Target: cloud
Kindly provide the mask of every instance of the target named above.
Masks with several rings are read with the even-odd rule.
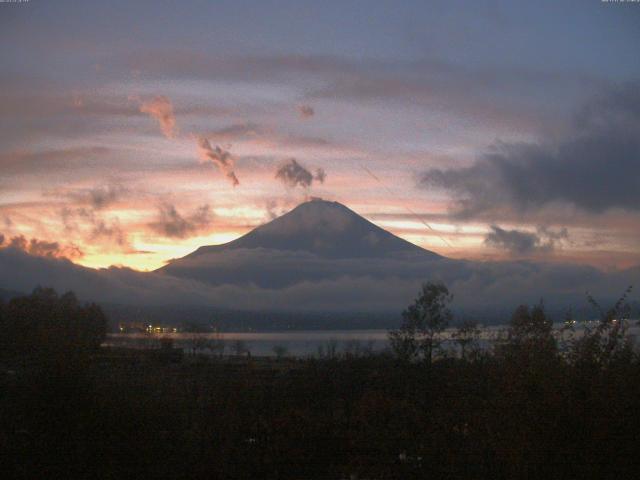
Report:
[[[264,135],[265,129],[261,126],[257,124],[249,122],[244,123],[236,123],[207,132],[204,136],[209,139],[210,138],[215,140],[213,141],[223,142],[234,141],[241,139],[253,138]]]
[[[299,105],[298,108],[298,112],[301,118],[305,119],[309,119],[315,115],[315,111],[314,108],[309,105]]]
[[[209,205],[203,205],[197,208],[190,216],[186,217],[182,216],[173,205],[165,204],[159,205],[159,219],[149,224],[150,228],[154,231],[166,237],[173,238],[185,238],[191,235],[207,230],[210,226],[212,222],[212,214]]]
[[[120,247],[129,249],[130,247],[128,237],[126,233],[121,227],[117,218],[108,223],[104,219],[91,216],[91,220],[93,224],[93,227],[90,234],[90,240],[94,241],[98,239],[105,239],[115,244]]]
[[[546,206],[563,204],[591,213],[600,213],[617,208],[636,212],[640,211],[640,81],[612,88],[584,107],[570,132],[560,136],[560,140],[535,143],[499,143],[490,151],[482,155],[471,166],[451,169],[431,169],[423,174],[420,181],[423,186],[437,186],[450,191],[456,199],[456,214],[468,217],[490,215],[500,211],[511,210],[521,215],[534,212]]]
[[[506,230],[496,225],[490,225],[491,231],[485,236],[484,243],[489,246],[506,250],[514,255],[524,255],[536,252],[549,252],[553,250],[558,242],[568,239],[568,232],[566,228],[556,231],[551,230],[545,227],[539,227],[536,233],[518,230]]]
[[[107,185],[98,186],[88,190],[88,196],[92,206],[97,209],[101,209],[116,202],[125,191],[124,186],[113,184],[109,184]]]
[[[283,198],[270,198],[265,200],[265,210],[267,218],[267,221],[273,220],[286,213],[296,206],[296,202],[291,199]]]
[[[107,183],[109,184],[97,185],[91,188],[68,190],[61,190],[49,192],[45,192],[44,195],[51,195],[64,197],[68,198],[77,203],[91,206],[94,210],[100,210],[115,203],[122,198],[122,196],[128,193],[122,185],[114,183]]]
[[[358,146],[341,141],[315,136],[301,135],[290,132],[283,132],[272,126],[251,122],[231,124],[220,128],[199,131],[198,135],[207,138],[210,142],[221,144],[232,143],[236,145],[240,144],[253,150],[258,149],[266,154],[271,151],[278,155],[287,156],[308,155],[313,152],[314,157],[327,156],[334,159],[336,155],[357,157],[365,155],[365,151]]]
[[[584,292],[588,290],[613,298],[629,285],[640,281],[640,267],[608,274],[589,266],[526,262],[472,262],[419,256],[392,256],[377,259],[333,258],[321,258],[309,252],[258,248],[239,248],[239,249],[193,255],[181,261],[178,269],[168,270],[167,274],[205,282],[216,288],[235,286],[256,292],[255,296],[247,300],[246,308],[260,305],[267,292],[274,301],[273,308],[302,309],[306,308],[331,310],[350,309],[365,311],[375,304],[387,311],[401,311],[423,281],[443,281],[455,293],[457,306],[472,310],[477,307],[508,310],[516,304],[536,302],[542,296],[549,305],[566,306],[584,303]],[[282,306],[277,306],[277,298],[281,298]],[[386,282],[388,290],[383,289]]]
[[[640,267],[608,273],[586,266],[542,264],[529,262],[470,262],[443,260],[420,261],[393,259],[383,259],[374,261],[348,260],[319,261],[308,255],[298,254],[285,255],[281,252],[237,249],[230,258],[207,259],[211,266],[219,266],[221,283],[214,285],[157,272],[144,273],[125,268],[93,269],[81,267],[66,260],[30,256],[15,249],[0,249],[0,288],[28,291],[38,285],[49,285],[59,290],[74,290],[82,299],[132,305],[167,305],[167,300],[176,305],[201,306],[256,311],[400,312],[414,298],[422,282],[432,280],[445,282],[456,297],[454,306],[470,314],[480,311],[501,312],[508,314],[516,304],[537,302],[542,295],[548,307],[560,308],[584,305],[584,291],[594,292],[603,301],[614,300],[628,285],[640,282]],[[269,281],[273,275],[281,275],[285,268],[289,271],[310,273],[280,287],[274,287]],[[263,271],[264,287],[245,279],[241,273]]]
[[[234,171],[234,160],[230,152],[223,149],[219,146],[212,148],[208,140],[204,137],[198,135],[197,139],[200,158],[202,162],[210,162],[216,165],[227,177],[234,187],[239,185],[239,181]]]
[[[84,252],[77,246],[73,244],[63,245],[57,242],[53,242],[45,241],[34,238],[27,240],[23,235],[15,236],[8,240],[5,246],[5,236],[0,233],[0,247],[5,248],[11,248],[23,251],[33,256],[59,258],[76,259],[84,256]]]
[[[323,183],[326,177],[326,174],[324,170],[320,168],[316,170],[316,174],[314,175],[306,168],[299,163],[296,159],[292,158],[282,163],[278,168],[274,177],[278,179],[286,186],[292,188],[299,186],[304,188],[308,188],[312,185],[314,180]]]
[[[118,217],[108,218],[104,218],[97,209],[81,207],[73,209],[65,206],[58,212],[65,231],[69,234],[79,235],[84,245],[89,244],[95,246],[98,244],[111,248],[115,247],[119,250],[125,251],[129,253],[136,253],[131,246],[129,238],[126,232],[121,226]]]
[[[37,86],[33,85],[26,90],[16,85],[2,82],[0,89],[0,116],[7,118],[26,118],[35,116],[50,117],[61,115],[104,117],[112,116],[121,117],[131,117],[140,115],[139,108],[129,102],[126,96],[111,94],[94,90],[80,91],[70,91],[58,84],[45,81],[42,85]]]
[[[104,160],[112,150],[101,146],[92,146],[88,147],[76,147],[61,149],[2,152],[0,156],[0,167],[5,175],[23,176],[35,172],[42,174],[56,173],[66,170],[76,170],[83,167],[93,167]]]
[[[316,88],[309,91],[308,84],[306,102],[327,98],[352,101],[401,102],[459,114],[506,126],[539,124],[554,118],[541,110],[534,99],[555,94],[556,98],[567,98],[579,91],[585,91],[601,81],[600,77],[577,72],[508,65],[473,65],[431,57],[419,61],[350,59],[344,56],[312,55],[276,55],[225,57],[184,50],[169,52],[165,50],[153,52],[132,52],[123,59],[128,67],[140,68],[148,75],[158,78],[165,78],[167,74],[209,79],[214,75],[219,79],[261,83],[273,81],[302,82],[312,80]]]
[[[77,224],[74,219],[75,215],[74,211],[70,207],[65,206],[60,209],[58,213],[64,229],[68,232],[74,231],[78,229]]]
[[[287,186],[293,188],[299,185],[307,189],[313,183],[313,176],[309,170],[299,164],[296,160],[292,158],[281,164],[277,169],[275,177],[283,182]]]
[[[556,231],[554,231],[545,226],[539,226],[537,230],[538,234],[543,238],[547,237],[546,238],[548,243],[551,243],[552,246],[555,246],[556,242],[562,242],[569,239],[569,234],[568,229],[564,227]]]
[[[486,245],[492,246],[505,249],[513,253],[520,254],[529,253],[538,247],[540,240],[536,234],[517,230],[505,230],[495,225],[491,225],[491,232],[487,234],[484,241]]]
[[[268,218],[268,220],[273,220],[279,216],[282,214],[276,211],[277,205],[278,207],[276,200],[272,199],[268,199],[265,203],[265,208]]]
[[[171,101],[166,96],[158,96],[146,102],[142,102],[140,106],[140,112],[149,114],[159,122],[163,134],[168,138],[173,138],[176,134],[176,121]]]

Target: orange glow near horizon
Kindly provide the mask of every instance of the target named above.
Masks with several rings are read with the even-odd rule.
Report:
[[[152,271],[165,265],[167,261],[185,256],[202,246],[225,244],[243,235],[247,231],[230,231],[215,233],[210,235],[185,239],[177,239],[171,243],[138,242],[133,245],[135,252],[89,253],[75,262],[81,265],[92,268],[107,268],[113,266],[122,266],[141,271]]]
[[[212,211],[212,222],[205,233],[192,233],[182,238],[169,238],[150,230],[148,223],[158,216],[157,202],[150,205],[138,200],[129,204],[122,203],[98,213],[106,233],[118,227],[128,239],[127,244],[118,245],[113,238],[94,237],[92,230],[97,227],[81,215],[74,218],[69,231],[56,225],[55,217],[61,207],[48,207],[40,203],[4,211],[5,215],[12,217],[12,230],[3,232],[6,238],[23,235],[27,241],[33,238],[78,247],[85,256],[73,258],[74,263],[91,268],[126,267],[141,271],[150,271],[161,267],[174,258],[180,258],[205,245],[220,245],[234,240],[269,220],[269,214],[261,202],[251,201],[243,193],[244,202],[219,203]],[[487,261],[503,261],[515,258],[507,252],[488,248],[484,241],[488,226],[476,222],[464,223],[429,222],[430,230],[420,215],[411,213],[420,209],[412,203],[412,211],[404,207],[406,200],[399,204],[390,203],[385,209],[377,207],[384,199],[375,198],[369,201],[360,201],[351,206],[349,201],[341,201],[380,227],[416,245],[451,258]],[[634,251],[631,244],[621,244],[606,250],[597,250],[571,245],[567,249],[559,248],[552,252],[542,252],[522,258],[545,261],[590,264],[600,268],[625,268],[640,263],[640,254]],[[184,217],[192,215],[199,205],[209,203],[196,198],[176,210]],[[290,198],[274,202],[276,214],[283,214],[296,206],[295,200]],[[37,222],[31,221],[42,208],[49,208],[49,220]],[[521,228],[516,225],[502,225],[506,228]]]

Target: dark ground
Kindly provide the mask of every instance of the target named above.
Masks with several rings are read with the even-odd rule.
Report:
[[[638,478],[637,438],[640,425],[640,370],[637,359],[598,369],[578,368],[554,357],[505,360],[496,356],[477,357],[473,361],[443,360],[432,364],[399,362],[390,357],[376,356],[307,360],[168,358],[160,353],[120,350],[49,361],[34,359],[4,365],[1,377],[0,445],[7,478],[347,478],[354,474],[361,478]]]

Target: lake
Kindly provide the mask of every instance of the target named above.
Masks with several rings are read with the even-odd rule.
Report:
[[[104,345],[145,349],[158,348],[162,338],[172,338],[174,346],[189,351],[196,347],[199,353],[214,355],[222,353],[229,355],[241,350],[248,351],[255,356],[275,356],[274,348],[281,347],[286,355],[301,357],[316,355],[330,351],[337,353],[349,352],[353,353],[380,352],[388,348],[388,330],[372,329],[370,330],[324,330],[260,332],[189,333],[180,332],[159,334],[153,333],[113,333],[108,335]],[[506,326],[489,326],[481,329],[480,342],[482,346],[487,346],[503,336]],[[634,319],[628,333],[637,340],[640,330]],[[454,345],[451,338],[454,329],[447,329],[442,336],[446,344]],[[557,335],[560,335],[561,324],[556,324],[555,328]],[[581,327],[577,326],[576,331],[580,335]],[[208,348],[217,345],[218,348]]]

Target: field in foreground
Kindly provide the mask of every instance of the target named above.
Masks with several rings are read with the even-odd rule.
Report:
[[[169,356],[130,350],[107,351],[42,363],[38,358],[5,366],[1,379],[1,443],[5,471],[17,478],[357,478],[604,478],[638,473],[636,442],[640,424],[640,368],[636,356],[610,362],[605,366],[571,364],[555,355],[511,353],[437,361],[430,365],[375,355],[303,360],[227,359]]]
[[[636,437],[640,429],[640,357],[623,297],[606,312],[592,300],[602,319],[577,331],[570,315],[558,337],[542,305],[516,307],[504,336],[482,348],[477,326],[463,322],[452,335],[459,348],[458,355],[448,357],[441,338],[450,313],[446,306],[448,295],[445,285],[425,284],[423,294],[404,313],[403,325],[389,333],[389,351],[378,353],[368,347],[337,350],[331,342],[314,357],[293,359],[280,349],[277,358],[253,357],[237,344],[237,355],[200,355],[197,346],[185,353],[165,337],[155,349],[104,348],[107,320],[99,305],[79,303],[71,292],[60,296],[51,289],[36,289],[30,296],[16,298],[0,308],[0,468],[5,478],[99,478],[271,479],[412,478],[530,479],[541,478],[639,478]]]

